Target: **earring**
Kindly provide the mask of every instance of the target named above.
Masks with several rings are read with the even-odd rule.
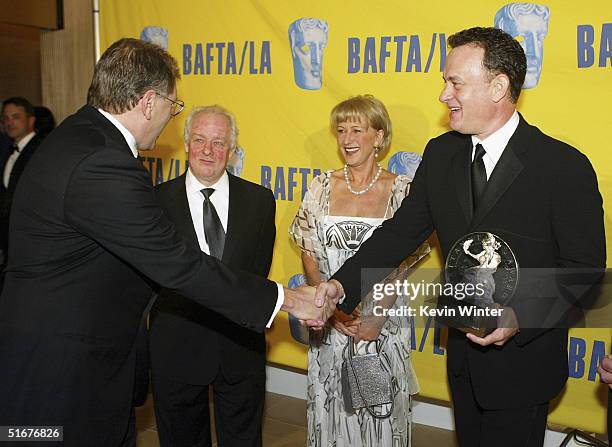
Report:
[[[374,149],[374,154],[375,158],[377,158],[379,154],[379,150],[380,150],[378,146],[375,146]]]

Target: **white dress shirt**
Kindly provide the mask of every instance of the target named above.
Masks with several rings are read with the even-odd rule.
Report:
[[[199,182],[189,169],[186,176],[186,183],[187,197],[196,233],[201,250],[208,254],[210,253],[205,239],[203,227],[203,196],[199,191],[206,187]],[[211,201],[215,207],[224,229],[227,233],[227,227],[229,204],[229,179],[226,172],[224,174],[213,187],[219,186],[220,191],[216,191],[211,197]],[[123,135],[134,156],[138,159],[138,154],[135,137],[131,133],[131,132],[109,113],[101,109],[97,110],[108,119]],[[278,292],[276,305],[266,327],[270,327],[275,317],[281,308],[284,302],[284,291],[283,287],[280,283],[276,283]],[[195,194],[189,192],[198,187],[197,191],[200,198],[198,206]],[[197,223],[195,215],[199,212],[199,220]]]
[[[17,148],[8,158],[6,162],[3,174],[3,184],[5,188],[8,188],[8,184],[10,180],[10,176],[15,163],[20,155],[22,151],[25,147],[35,135],[35,132],[30,132],[17,143]]]
[[[225,233],[227,233],[227,228],[229,204],[229,177],[225,171],[218,181],[210,186],[203,185],[195,176],[189,168],[185,180],[186,192],[193,224],[201,251],[210,254],[209,246],[206,241],[203,225],[203,209],[204,197],[200,190],[207,188],[211,188],[216,191],[210,196],[210,200],[215,209],[223,227]]]
[[[473,135],[471,136],[473,145],[472,154],[472,162],[475,154],[475,146],[479,143],[482,145],[486,152],[483,157],[487,178],[488,181],[494,169],[508,143],[509,140],[517,129],[519,122],[519,116],[517,111],[515,110],[509,120],[499,129],[483,140],[480,139]]]
[[[201,251],[210,254],[209,246],[206,241],[203,224],[203,209],[204,197],[200,190],[207,188],[211,188],[216,191],[210,196],[210,201],[214,206],[223,227],[225,233],[227,233],[227,229],[229,205],[229,178],[226,170],[222,175],[213,185],[207,186],[201,183],[195,176],[189,168],[185,178],[186,193],[194,228]],[[267,325],[268,328],[284,302],[284,290],[281,284],[277,283],[278,294],[277,303],[273,313]]]

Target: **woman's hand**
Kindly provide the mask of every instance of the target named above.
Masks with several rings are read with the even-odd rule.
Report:
[[[360,340],[372,341],[376,340],[379,336],[386,321],[386,317],[380,316],[376,316],[372,315],[360,320],[360,324],[357,335],[355,338],[355,342],[362,341]]]
[[[354,319],[352,315],[348,315],[340,310],[336,310],[333,316],[329,320],[332,326],[337,330],[346,336],[353,337],[357,336],[360,323],[360,319]]]

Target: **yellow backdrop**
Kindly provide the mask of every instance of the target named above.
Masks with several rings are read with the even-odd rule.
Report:
[[[298,251],[288,242],[287,229],[295,214],[306,186],[319,171],[340,167],[342,163],[328,128],[329,111],[337,102],[355,94],[371,93],[386,103],[395,128],[392,148],[384,163],[397,151],[421,152],[429,139],[447,130],[447,109],[436,100],[443,86],[441,75],[446,50],[439,44],[455,31],[474,26],[493,26],[497,12],[504,18],[506,2],[495,0],[438,1],[426,3],[391,0],[383,2],[360,0],[348,2],[277,0],[173,0],[102,0],[100,9],[102,50],[121,37],[143,37],[163,44],[177,58],[182,75],[177,94],[189,107],[218,103],[236,113],[240,131],[239,143],[244,153],[242,177],[272,188],[277,200],[277,238],[271,278],[284,283],[301,271]],[[549,10],[547,30],[532,12],[532,23],[515,23],[534,32],[518,36],[535,66],[541,63],[541,75],[536,85],[524,90],[518,106],[525,118],[548,134],[580,149],[589,157],[598,175],[600,189],[607,205],[612,198],[612,152],[609,147],[610,109],[612,102],[612,14],[608,1],[572,2],[557,0],[543,3]],[[568,365],[571,379],[550,416],[551,422],[604,433],[605,389],[594,373],[598,359],[610,349],[611,329],[572,330]],[[444,353],[444,334],[432,327],[416,329],[414,358],[424,396],[448,400]],[[155,184],[183,173],[186,159],[181,137],[186,112],[171,120],[154,151],[140,153],[144,164],[150,171]],[[305,369],[306,365],[305,348],[291,340],[286,318],[278,318],[269,334],[269,361]],[[424,266],[438,269],[442,263],[436,248]],[[612,233],[610,214],[606,215],[606,229]],[[297,21],[292,38],[289,25]]]

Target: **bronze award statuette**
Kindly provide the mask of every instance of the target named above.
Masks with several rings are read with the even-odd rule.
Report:
[[[497,328],[497,320],[501,313],[501,308],[509,303],[518,285],[518,264],[514,254],[506,242],[498,236],[488,232],[475,232],[458,239],[450,251],[445,266],[445,276],[446,282],[443,293],[438,297],[437,318],[443,324],[483,337]]]

